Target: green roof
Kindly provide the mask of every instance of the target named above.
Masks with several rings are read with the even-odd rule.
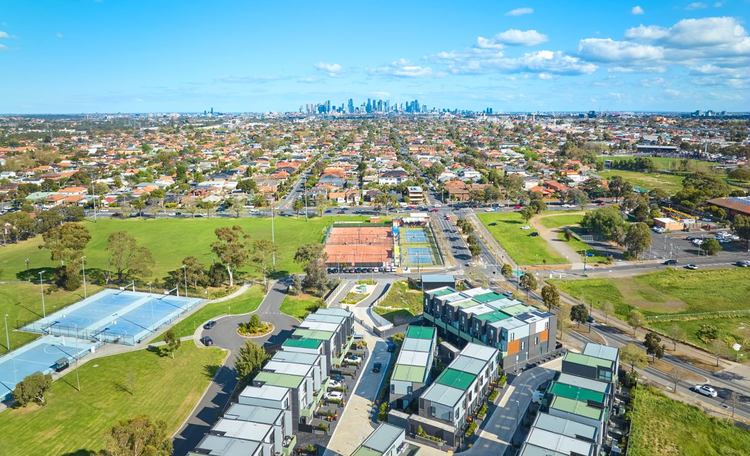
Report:
[[[321,341],[312,339],[304,338],[299,339],[287,339],[283,344],[283,346],[292,347],[296,347],[312,349],[316,349],[320,347]]]
[[[433,292],[434,297],[435,296],[441,296],[449,294],[455,293],[456,291],[452,289],[444,289]]]
[[[473,300],[469,299],[465,300],[451,303],[447,303],[459,309],[466,308],[474,307],[480,305],[479,303]]]
[[[428,339],[432,339],[434,336],[436,331],[434,327],[424,327],[410,326],[407,331],[406,336],[407,338]]]
[[[583,402],[559,396],[556,396],[549,407],[559,410],[595,420],[600,420],[604,411],[603,409],[592,407]]]
[[[474,296],[473,299],[481,303],[485,303],[494,301],[499,300],[504,298],[506,297],[495,292],[490,292],[480,295]]]
[[[294,336],[300,336],[304,338],[320,340],[329,340],[333,337],[335,333],[331,331],[318,330],[314,330],[302,328],[297,328],[293,333]]]
[[[567,352],[563,359],[563,361],[573,362],[572,363],[594,367],[603,367],[608,369],[612,369],[612,361],[607,360],[600,358],[595,357],[571,352]]]
[[[254,379],[254,381],[258,381],[270,385],[291,388],[296,388],[300,385],[304,378],[305,377],[285,374],[266,372],[260,372]]]
[[[590,401],[601,404],[604,404],[604,395],[601,393],[570,385],[555,382],[554,381],[548,391],[555,396],[559,396],[584,402]]]
[[[511,318],[511,316],[505,313],[498,311],[489,312],[484,314],[479,315],[475,315],[474,318],[483,321],[485,320],[491,322],[499,321]]]
[[[391,380],[407,381],[414,382],[423,382],[425,379],[426,368],[419,366],[413,366],[400,364],[396,364],[395,368],[391,377]]]
[[[467,390],[476,377],[475,375],[469,373],[456,370],[451,368],[446,368],[437,379],[436,382],[462,390]]]
[[[371,448],[361,446],[356,449],[356,451],[351,455],[354,456],[381,456],[384,454]]]
[[[512,316],[514,316],[534,310],[536,310],[535,308],[524,304],[518,304],[502,308],[501,311]]]

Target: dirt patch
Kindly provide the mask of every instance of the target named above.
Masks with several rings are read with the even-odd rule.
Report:
[[[612,280],[628,304],[632,305],[644,310],[659,313],[676,313],[681,312],[687,309],[687,304],[683,301],[676,299],[648,285],[630,278],[620,278]]]
[[[580,328],[575,325],[571,327],[571,330],[576,332],[599,344],[603,345],[607,344],[606,340],[596,331],[589,331],[588,325],[581,325]]]
[[[694,366],[710,372],[715,373],[723,370],[724,368],[720,366],[718,368],[715,362],[709,362],[683,354],[675,354],[675,356],[684,362],[688,363]]]
[[[658,359],[652,362],[650,358],[648,362],[650,367],[665,373],[677,372],[680,378],[680,382],[699,383],[703,383],[708,380],[702,376],[695,374],[691,372],[669,364],[662,360]]]

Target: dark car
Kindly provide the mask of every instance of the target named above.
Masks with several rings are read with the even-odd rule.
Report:
[[[395,348],[395,344],[391,342],[390,341],[387,345],[387,352],[391,353],[394,352]]]
[[[666,265],[676,265],[678,262],[678,260],[674,259],[669,259],[671,260],[667,260],[663,263]]]
[[[527,235],[531,237],[535,237],[539,236],[539,233],[538,232],[532,232]]]
[[[377,362],[373,364],[372,372],[377,373],[379,373],[380,372],[382,367],[382,363],[378,362]]]
[[[346,379],[345,378],[343,375],[337,374],[336,375],[332,375],[331,378],[332,379],[337,381],[342,382]]]
[[[211,337],[207,336],[205,336],[201,338],[200,341],[204,346],[209,346],[213,345],[213,341]]]
[[[203,327],[204,329],[209,330],[215,326],[216,322],[214,321],[209,321],[203,325]]]
[[[488,225],[490,226],[497,226],[497,222],[493,222]]]

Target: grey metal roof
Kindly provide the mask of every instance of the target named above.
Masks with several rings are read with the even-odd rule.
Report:
[[[618,358],[619,350],[616,348],[599,344],[591,343],[587,343],[582,353],[585,355],[591,356],[615,362]]]
[[[316,363],[319,361],[320,355],[308,353],[290,352],[283,351],[279,351],[273,356],[272,360],[277,361],[282,361],[295,363],[300,364],[307,364],[311,365]]]
[[[433,344],[432,346],[433,339],[426,339],[408,338],[403,341],[402,350],[414,351],[423,352],[430,352],[433,348]]]
[[[450,365],[449,367],[453,369],[474,374],[475,375],[479,375],[486,366],[488,362],[459,354],[455,359]]]
[[[542,412],[538,414],[532,427],[542,429],[559,434],[574,438],[584,438],[594,440],[596,439],[597,430],[595,427],[560,417],[556,417]]]
[[[537,446],[527,443],[525,443],[520,452],[518,456],[569,456],[569,455]]]
[[[253,441],[236,439],[228,437],[218,436],[209,434],[205,436],[201,442],[196,446],[195,450],[200,452],[205,455],[207,450],[209,455],[214,456],[254,456],[259,449],[261,443]]]
[[[354,317],[352,313],[346,310],[337,308],[327,308],[325,309],[319,309],[312,315],[336,315],[350,318]]]
[[[497,357],[498,351],[497,349],[474,343],[470,343],[461,351],[461,355],[468,356],[478,359],[482,360],[489,361]]]
[[[420,280],[424,283],[433,283],[450,282],[454,282],[454,275],[422,275]]]
[[[594,450],[594,444],[538,428],[532,428],[526,440],[528,444],[548,449],[567,455],[575,454],[576,455],[592,455]]]
[[[383,454],[393,443],[397,441],[400,436],[405,435],[405,430],[399,427],[386,423],[382,423],[376,430],[372,432],[368,438],[364,442],[362,446],[373,449]]]
[[[450,407],[454,407],[464,395],[465,391],[437,383],[432,383],[421,397],[421,398],[432,402]]]
[[[224,417],[229,419],[268,424],[274,424],[284,412],[280,409],[276,409],[265,407],[235,403],[233,403],[225,413]]]
[[[281,400],[288,394],[289,390],[288,388],[279,387],[271,385],[264,385],[259,387],[253,386],[247,386],[240,395],[241,396],[272,400]]]
[[[611,384],[609,383],[586,378],[566,373],[560,373],[557,379],[557,382],[589,390],[598,392],[606,395],[610,390]]]

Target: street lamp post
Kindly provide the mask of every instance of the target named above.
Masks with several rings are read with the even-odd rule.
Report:
[[[78,368],[79,351],[78,350],[78,328],[76,323],[72,323],[75,327],[76,331],[75,344],[75,356],[76,364],[75,368],[77,381],[77,389],[80,393],[81,389],[80,386],[80,382]]]
[[[6,339],[6,343],[8,352],[10,352],[9,332],[8,329],[7,319],[9,315],[10,314],[5,314],[5,325]]]
[[[147,284],[149,287],[149,294],[153,293],[152,292],[152,284],[153,283],[149,282]]]
[[[44,297],[43,278],[42,279],[43,273],[42,271],[39,272],[40,280],[40,285],[42,302],[43,312],[43,318],[46,318],[45,302]]]
[[[82,256],[82,263],[83,277],[84,297],[86,300],[87,296],[86,275],[85,270],[85,256]]]
[[[275,231],[274,227],[275,207],[275,199],[273,199],[271,204],[272,220],[272,241],[275,245]],[[276,251],[272,252],[272,261],[274,269],[275,269],[276,265],[276,261],[275,252]]]

